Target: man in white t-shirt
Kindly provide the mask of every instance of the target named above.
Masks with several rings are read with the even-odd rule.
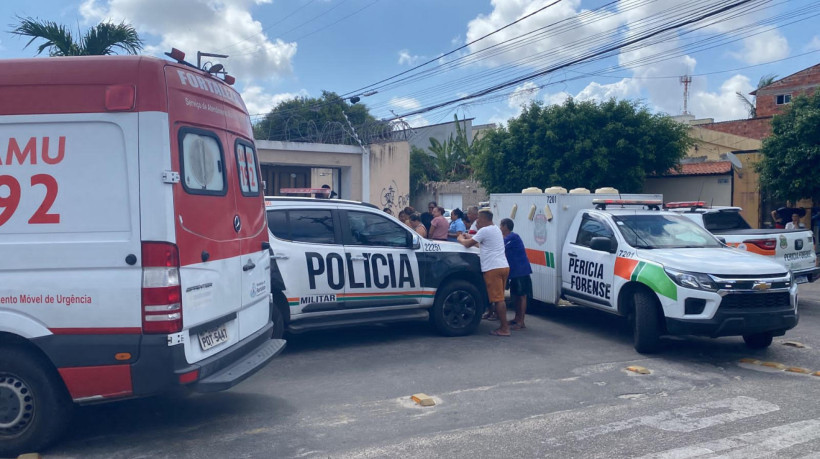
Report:
[[[796,212],[791,215],[791,221],[785,225],[785,230],[805,229],[805,225],[800,221],[800,217]]]
[[[478,232],[474,235],[463,233],[458,236],[458,241],[466,247],[480,246],[480,263],[486,285],[491,308],[494,308],[501,326],[490,333],[496,336],[510,336],[509,325],[507,320],[504,293],[509,272],[509,265],[506,258],[504,239],[501,230],[493,224],[493,215],[491,211],[484,209],[479,211],[477,221]]]

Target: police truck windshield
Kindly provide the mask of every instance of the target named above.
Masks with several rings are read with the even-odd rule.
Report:
[[[629,215],[613,216],[614,221],[628,244],[635,248],[642,249],[692,248],[712,248],[721,247],[721,243],[707,231],[685,217],[659,214],[649,215],[642,215]]]

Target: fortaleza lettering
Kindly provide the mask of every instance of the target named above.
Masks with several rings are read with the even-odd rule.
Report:
[[[611,285],[603,281],[604,268],[604,264],[591,261],[577,259],[577,257],[571,257],[569,263],[568,271],[572,274],[570,280],[571,287],[573,290],[609,300],[611,297]]]
[[[318,253],[306,251],[305,255],[309,279],[309,289],[316,289],[316,277],[324,275],[330,288],[334,290],[343,290],[347,281],[350,288],[395,288],[416,287],[415,278],[410,260],[407,254],[399,254],[398,260],[393,259],[395,254],[363,253],[364,277],[357,279],[351,254],[346,254],[346,259],[337,253],[329,253],[324,257]]]

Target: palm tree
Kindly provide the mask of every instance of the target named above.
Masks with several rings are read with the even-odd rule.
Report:
[[[47,49],[50,56],[110,55],[115,53],[115,49],[123,50],[128,54],[136,54],[143,49],[143,43],[133,26],[124,23],[116,24],[108,22],[101,23],[91,28],[77,42],[66,27],[51,21],[45,21],[29,18],[18,17],[19,25],[9,33],[31,38],[24,48],[28,46],[37,39],[42,39],[47,41],[38,47],[38,55]]]
[[[748,111],[748,118],[756,118],[756,100],[749,100],[748,98],[738,91],[735,93],[746,106]],[[769,74],[763,76],[760,78],[756,88],[758,90],[773,83],[778,76],[774,74]]]

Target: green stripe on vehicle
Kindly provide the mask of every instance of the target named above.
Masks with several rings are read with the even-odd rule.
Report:
[[[555,269],[555,260],[554,253],[552,252],[548,252],[549,258],[549,266],[554,269]]]
[[[639,262],[638,264],[633,271],[630,280],[635,281],[637,281],[640,273],[643,269],[646,264],[645,262]]]
[[[673,300],[677,300],[677,287],[665,272],[661,266],[641,262],[639,266],[644,265],[637,275],[633,273],[633,278],[648,286],[654,291],[659,294],[667,297]]]

